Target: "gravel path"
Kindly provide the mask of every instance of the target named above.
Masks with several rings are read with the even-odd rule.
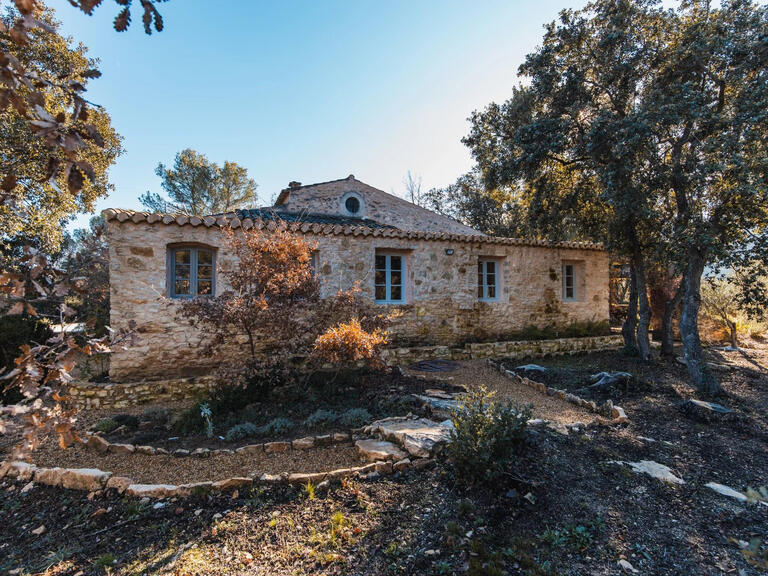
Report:
[[[486,360],[471,360],[459,362],[458,370],[439,373],[438,378],[453,377],[452,383],[470,388],[474,386],[481,385],[496,392],[497,397],[509,400],[518,405],[533,405],[533,417],[565,424],[577,422],[589,423],[596,418],[595,414],[582,408],[539,392],[529,387],[515,382],[489,367]],[[410,375],[429,375],[422,372],[407,370]],[[533,375],[532,380],[537,379]]]
[[[259,476],[264,473],[274,474],[283,473],[302,473],[317,472],[363,465],[353,445],[338,445],[302,451],[290,450],[286,452],[269,454],[265,453],[218,455],[207,458],[187,457],[174,457],[169,455],[117,454],[102,455],[78,445],[63,451],[51,443],[47,443],[33,454],[33,462],[40,467],[95,468],[111,472],[116,476],[127,476],[139,483],[155,483],[180,484],[204,481],[215,481],[238,476]]]

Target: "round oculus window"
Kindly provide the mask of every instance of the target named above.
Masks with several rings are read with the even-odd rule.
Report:
[[[345,201],[345,207],[348,212],[352,214],[355,214],[359,212],[361,207],[360,200],[354,196],[349,196]]]

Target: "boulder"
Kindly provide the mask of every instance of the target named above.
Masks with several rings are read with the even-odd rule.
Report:
[[[96,451],[102,454],[106,453],[108,450],[110,445],[108,441],[97,435],[93,435],[88,438],[85,444],[87,449]]]
[[[350,440],[350,435],[347,433],[333,433],[332,438],[334,443],[339,443],[346,442]]]
[[[61,475],[61,486],[65,488],[77,490],[93,491],[102,490],[111,476],[111,472],[106,472],[96,469],[80,468],[82,469],[65,469]]]
[[[437,448],[449,441],[453,427],[452,421],[448,420],[439,423],[425,418],[394,417],[376,421],[366,428],[366,432],[379,435],[383,438],[397,443],[411,455],[419,458],[431,456]],[[398,460],[403,458],[394,458]]]
[[[379,461],[375,463],[375,471],[382,475],[387,475],[392,474],[393,470],[393,463],[390,461]]]
[[[362,439],[356,441],[355,445],[359,453],[366,461],[371,462],[386,460],[393,460],[398,461],[407,457],[407,454],[394,444],[388,441],[372,439]]]
[[[172,456],[181,458],[182,457],[187,457],[190,455],[190,451],[186,449],[176,449],[172,452]]]
[[[138,445],[134,448],[137,454],[152,455],[156,455],[157,451],[154,447],[145,445]]]
[[[206,458],[210,457],[211,453],[210,449],[206,448],[202,447],[204,448],[198,448],[193,451],[192,451],[191,455],[200,458]]]

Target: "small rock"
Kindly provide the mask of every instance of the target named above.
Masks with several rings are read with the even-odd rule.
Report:
[[[210,457],[210,450],[207,448],[196,448],[191,454],[196,457],[201,458],[206,458]]]
[[[136,446],[136,453],[140,454],[149,455],[154,455],[158,452],[157,451],[154,447],[145,445],[140,445]]]
[[[186,449],[177,449],[172,452],[174,457],[186,457],[190,455],[190,451]]]
[[[631,563],[624,559],[622,559],[618,561],[618,565],[625,571],[632,573],[638,573],[638,571]]]
[[[135,446],[131,444],[110,444],[108,448],[108,452],[116,454],[131,454],[135,452]]]
[[[221,513],[215,513],[212,517],[213,520],[218,520],[222,518],[223,517]]]
[[[88,438],[85,444],[86,448],[92,450],[96,451],[102,454],[106,453],[108,450],[110,445],[109,442],[97,435],[93,435]]]
[[[201,509],[196,509],[194,512],[194,516],[200,516],[200,514],[204,511]]]
[[[31,533],[37,536],[39,536],[46,532],[46,528],[45,525],[40,525],[39,527],[31,531]]]
[[[438,548],[437,550],[433,549],[429,549],[424,552],[424,555],[427,556],[431,557],[433,556],[437,556],[440,554],[440,550]]]
[[[674,474],[670,468],[654,461],[643,460],[638,462],[608,461],[611,463],[630,466],[634,472],[647,474],[654,478],[670,483],[680,485],[685,484],[685,481]]]
[[[237,448],[234,452],[237,454],[246,454],[260,452],[264,452],[264,444],[249,444],[251,445],[247,445]]]
[[[749,498],[744,494],[725,485],[713,482],[708,482],[705,486],[718,493],[725,496],[733,498],[741,502],[746,502]]]
[[[158,510],[163,508],[167,505],[163,502],[156,502],[152,507],[153,509]]]
[[[291,449],[291,442],[270,442],[264,444],[264,451],[267,453],[279,453],[287,451]]]
[[[30,491],[34,486],[34,483],[35,482],[31,481],[25,485],[20,491],[20,493],[24,494]]]
[[[333,433],[332,438],[334,443],[339,443],[346,442],[350,440],[350,435],[347,433]]]
[[[547,368],[539,365],[533,364],[525,364],[527,365],[522,365],[515,368],[515,370],[529,372],[529,371],[543,373],[547,372]]]
[[[292,445],[293,449],[298,450],[306,450],[310,449],[314,446],[315,442],[315,438],[311,436],[310,437],[306,437],[298,439],[292,441]]]
[[[518,494],[516,490],[512,489],[510,489],[505,493],[505,497],[509,499],[513,499],[514,500],[518,498]]]
[[[153,428],[153,422],[149,421],[143,421],[138,423],[138,430],[143,431],[149,430]]]
[[[107,510],[104,508],[99,508],[90,515],[90,519],[95,519],[100,517],[106,514]]]

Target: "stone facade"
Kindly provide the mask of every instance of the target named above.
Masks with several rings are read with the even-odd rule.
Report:
[[[479,236],[413,234],[399,231],[364,230],[360,227],[301,225],[294,229],[316,244],[316,266],[325,296],[359,283],[364,295],[373,297],[373,269],[376,252],[386,251],[404,255],[406,304],[397,306],[403,313],[392,329],[393,342],[454,346],[469,340],[494,340],[529,325],[564,325],[575,321],[608,320],[608,254],[594,246],[574,244],[551,245]],[[111,325],[118,330],[133,320],[137,323],[139,340],[133,347],[113,351],[110,366],[111,381],[129,381],[205,375],[223,359],[245,355],[244,341],[234,342],[221,358],[203,358],[200,353],[201,335],[177,316],[178,301],[168,298],[168,246],[191,243],[216,249],[217,293],[228,289],[221,271],[234,265],[217,219],[179,218],[107,210],[105,214],[108,226],[111,290]],[[477,264],[480,257],[496,259],[499,267],[499,299],[493,302],[479,301],[477,294]],[[563,262],[577,263],[576,300],[563,301],[561,273]],[[247,222],[233,224],[246,227]]]
[[[366,218],[404,230],[416,230],[426,232],[459,234],[480,235],[479,232],[451,218],[441,215],[359,181],[352,175],[344,179],[305,186],[301,186],[297,183],[281,192],[273,208],[294,213],[307,212]],[[353,195],[359,201],[359,210],[353,213],[346,209],[345,200]]]

